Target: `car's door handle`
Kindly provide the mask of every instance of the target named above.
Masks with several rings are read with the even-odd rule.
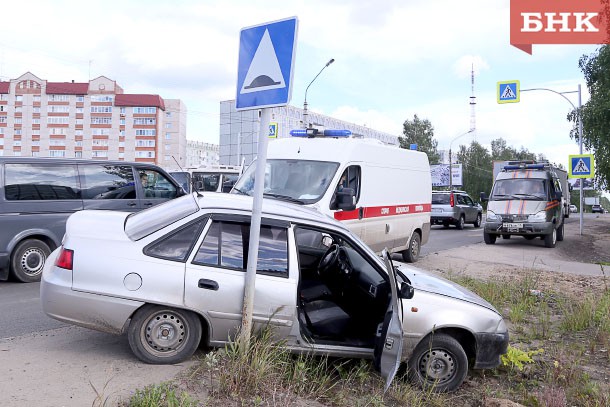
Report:
[[[220,288],[217,282],[213,280],[205,279],[200,279],[198,283],[198,287],[201,288],[208,289],[216,291]]]
[[[147,207],[153,206],[153,203],[151,202],[145,202],[143,205]]]
[[[134,202],[130,202],[132,203],[128,203],[127,206],[131,207],[135,207],[137,204]]]

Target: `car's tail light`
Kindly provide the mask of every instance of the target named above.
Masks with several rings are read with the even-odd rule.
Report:
[[[73,259],[74,251],[70,249],[67,249],[62,246],[60,252],[55,261],[55,266],[66,269],[71,270],[73,269]]]
[[[450,206],[453,207],[454,207],[455,202],[454,197],[454,195],[452,191],[450,194]]]

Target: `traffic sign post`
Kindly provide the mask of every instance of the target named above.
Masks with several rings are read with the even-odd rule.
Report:
[[[242,323],[238,341],[243,345],[241,349],[245,352],[249,348],[252,325],[258,255],[268,139],[272,128],[270,107],[288,105],[291,95],[294,61],[295,57],[298,22],[296,17],[285,19],[242,29],[240,35],[236,101],[236,110],[261,109],[257,158],[253,196],[253,204],[250,231],[249,249],[247,261],[242,312]],[[277,137],[277,123],[274,124],[275,132]]]
[[[518,103],[520,100],[520,81],[518,80],[509,81],[497,82],[497,103],[501,104],[506,103]]]

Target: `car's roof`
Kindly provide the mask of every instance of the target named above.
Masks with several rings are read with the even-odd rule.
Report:
[[[263,200],[262,212],[263,216],[267,215],[280,216],[291,219],[299,219],[309,221],[325,223],[331,223],[341,228],[345,229],[344,225],[325,214],[311,207],[301,205],[282,201],[277,199],[265,198]],[[231,194],[212,192],[203,192],[200,196],[194,195],[198,204],[201,209],[212,209],[216,208],[226,210],[236,210],[248,212],[252,213],[253,199],[250,195]]]

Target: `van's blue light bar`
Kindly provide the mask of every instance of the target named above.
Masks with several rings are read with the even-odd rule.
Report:
[[[504,169],[507,170],[529,169],[544,169],[544,164],[524,164],[520,165],[508,165],[504,166]]]
[[[289,135],[296,137],[313,137],[317,136],[334,137],[348,137],[353,133],[348,130],[334,130],[326,129],[328,130],[308,129],[300,129],[298,130],[291,130]]]

